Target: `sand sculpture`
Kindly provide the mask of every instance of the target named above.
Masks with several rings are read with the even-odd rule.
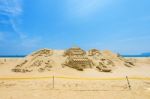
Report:
[[[106,72],[110,72],[111,71],[111,67],[114,66],[113,60],[112,62],[111,59],[107,57],[105,57],[104,53],[103,53],[96,49],[92,49],[88,51],[88,55],[91,59],[92,58],[93,61],[97,61],[98,63],[97,65],[96,63],[96,67],[99,71]]]
[[[102,59],[99,60],[99,63],[97,67],[96,65],[96,68],[103,72],[111,72],[111,67],[115,65],[114,64],[111,60],[102,58]]]
[[[113,67],[116,66],[123,66],[131,67],[135,65],[135,60],[127,59],[117,54],[113,53],[112,52],[107,50],[101,51],[100,51],[96,49],[92,49],[88,51],[88,55],[83,49],[76,47],[68,49],[64,52],[60,53],[59,54],[59,55],[55,55],[56,54],[58,54],[57,52],[54,54],[53,51],[54,50],[47,49],[43,49],[35,52],[27,56],[16,66],[12,70],[12,71],[17,72],[23,72],[23,73],[27,72],[36,71],[41,72],[46,71],[50,71],[54,65],[55,62],[59,62],[56,64],[59,66],[63,65],[63,67],[66,66],[73,68],[74,68],[81,71],[87,68],[96,68],[100,71],[104,72],[108,72],[112,71]],[[55,57],[58,57],[58,59],[62,59],[62,61],[56,60],[57,58]],[[65,57],[62,57],[62,53],[63,55]]]
[[[134,59],[126,59],[121,56],[119,56],[120,60],[122,60],[123,61],[125,66],[130,67],[135,66],[136,60]]]
[[[93,49],[88,51],[89,55],[89,57],[91,57],[94,62],[94,60],[99,62],[98,63],[96,66],[96,68],[100,70],[101,71],[106,72],[110,72],[112,67],[119,63],[125,66],[130,67],[134,66],[135,61],[134,61],[130,59],[130,61],[128,58],[128,60],[123,57],[108,50],[100,51],[96,49]]]
[[[46,71],[50,71],[52,67],[54,62],[53,61],[51,58],[51,56],[53,53],[53,51],[48,49],[42,49],[42,50],[32,53],[34,54],[28,55],[29,56],[25,57],[25,60],[18,65],[13,69],[12,70],[12,71],[17,72],[21,72],[25,73],[26,72],[37,71],[42,72],[48,70]]]
[[[86,57],[86,52],[80,48],[71,48],[67,50],[66,50],[64,54],[64,56],[68,56],[68,58],[66,60],[64,65],[74,68],[78,70],[82,70],[81,71],[86,68],[91,68],[92,66],[93,65],[91,60],[87,58],[89,57]]]
[[[82,56],[86,55],[86,52],[80,48],[76,47],[72,47],[74,48],[67,49],[64,53],[64,56],[70,56],[68,57],[77,56]]]
[[[88,56],[92,56],[97,55],[97,56],[101,54],[99,50],[95,49],[92,49],[88,51]]]

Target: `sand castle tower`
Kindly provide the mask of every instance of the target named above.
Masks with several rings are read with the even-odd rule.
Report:
[[[86,58],[86,52],[80,48],[78,47],[74,47],[72,48],[71,48],[65,51],[64,56],[68,56],[67,61],[66,59],[65,65],[79,70],[83,70],[85,68],[91,68],[92,66],[92,62],[90,59],[89,60],[87,56]]]
[[[71,56],[69,57],[74,56],[83,56],[87,53],[85,51],[78,47],[73,47],[68,49],[67,49],[64,54],[64,56]]]

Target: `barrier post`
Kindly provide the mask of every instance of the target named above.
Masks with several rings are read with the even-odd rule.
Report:
[[[53,81],[52,79],[53,88],[54,90],[54,82],[55,84],[54,79],[54,74],[53,77]]]
[[[126,77],[129,89],[131,90],[131,86],[127,75]]]

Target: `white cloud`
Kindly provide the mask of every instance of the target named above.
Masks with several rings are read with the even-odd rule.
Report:
[[[13,30],[13,32],[17,33],[20,37],[21,33],[20,34],[19,29],[17,25],[18,24],[17,21],[19,19],[19,15],[21,15],[22,11],[22,0],[0,0],[0,15],[4,16],[2,17],[6,17],[8,18],[4,18],[0,20],[0,24],[5,25],[5,24],[10,25]]]
[[[12,16],[19,16],[17,15],[21,14],[22,10],[22,0],[0,0],[0,13],[5,15]]]
[[[15,19],[10,19],[9,21],[12,28],[15,33],[17,33],[20,39],[23,39],[27,37],[25,34],[26,33],[21,32],[19,28],[18,29],[18,24]]]
[[[13,33],[17,34],[18,38],[18,42],[16,42],[15,46],[17,47],[15,48],[20,48],[20,47],[25,49],[28,48],[33,48],[40,45],[37,44],[40,42],[40,38],[38,37],[31,37],[25,33],[21,31],[21,29],[19,27],[20,23],[18,22],[21,20],[19,16],[23,13],[23,9],[22,4],[23,4],[23,0],[0,0],[0,16],[3,16],[8,18],[2,18],[4,19],[0,20],[0,24],[2,25],[6,25],[6,24],[12,27],[10,28],[13,29],[12,33]],[[3,40],[4,38],[4,33],[2,34],[0,29],[0,40]],[[10,33],[11,33],[11,32],[7,32]],[[9,42],[8,40],[7,42]]]

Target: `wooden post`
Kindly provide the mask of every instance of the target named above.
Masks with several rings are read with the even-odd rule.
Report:
[[[4,62],[6,62],[6,59],[4,59]]]
[[[129,89],[131,90],[131,86],[127,75],[126,77]]]
[[[52,79],[53,83],[52,81],[53,87],[54,90],[54,82],[55,84],[54,79],[54,75],[53,77],[53,81]]]

